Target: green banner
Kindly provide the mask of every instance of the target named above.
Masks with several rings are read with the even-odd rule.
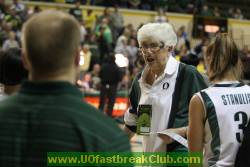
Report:
[[[202,165],[202,153],[173,152],[166,153],[152,152],[148,152],[144,153],[140,152],[47,152],[47,165],[50,166],[156,166],[165,165],[177,166],[198,165]]]

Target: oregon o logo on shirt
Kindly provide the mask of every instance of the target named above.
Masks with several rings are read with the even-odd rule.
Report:
[[[169,87],[169,83],[167,82],[163,84],[163,90],[166,89],[170,88]]]

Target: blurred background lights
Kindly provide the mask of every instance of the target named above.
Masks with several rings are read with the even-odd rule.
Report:
[[[118,67],[128,67],[129,61],[127,57],[126,57],[122,54],[115,54],[115,59],[116,57],[115,63],[116,63]]]
[[[80,58],[79,65],[82,65],[80,66],[84,65],[84,52],[82,51],[80,51]]]

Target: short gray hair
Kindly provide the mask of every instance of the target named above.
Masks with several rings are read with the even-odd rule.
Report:
[[[138,30],[137,37],[139,44],[146,38],[150,38],[154,40],[158,40],[162,42],[167,46],[172,46],[174,47],[177,43],[177,36],[174,30],[172,25],[168,23],[148,23],[144,25]]]

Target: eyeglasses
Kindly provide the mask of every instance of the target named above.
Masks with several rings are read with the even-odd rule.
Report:
[[[156,43],[152,43],[148,45],[144,45],[139,47],[139,50],[143,52],[149,51],[148,50],[148,49],[152,52],[157,52],[163,48],[164,48],[164,44],[162,41],[160,44]]]

